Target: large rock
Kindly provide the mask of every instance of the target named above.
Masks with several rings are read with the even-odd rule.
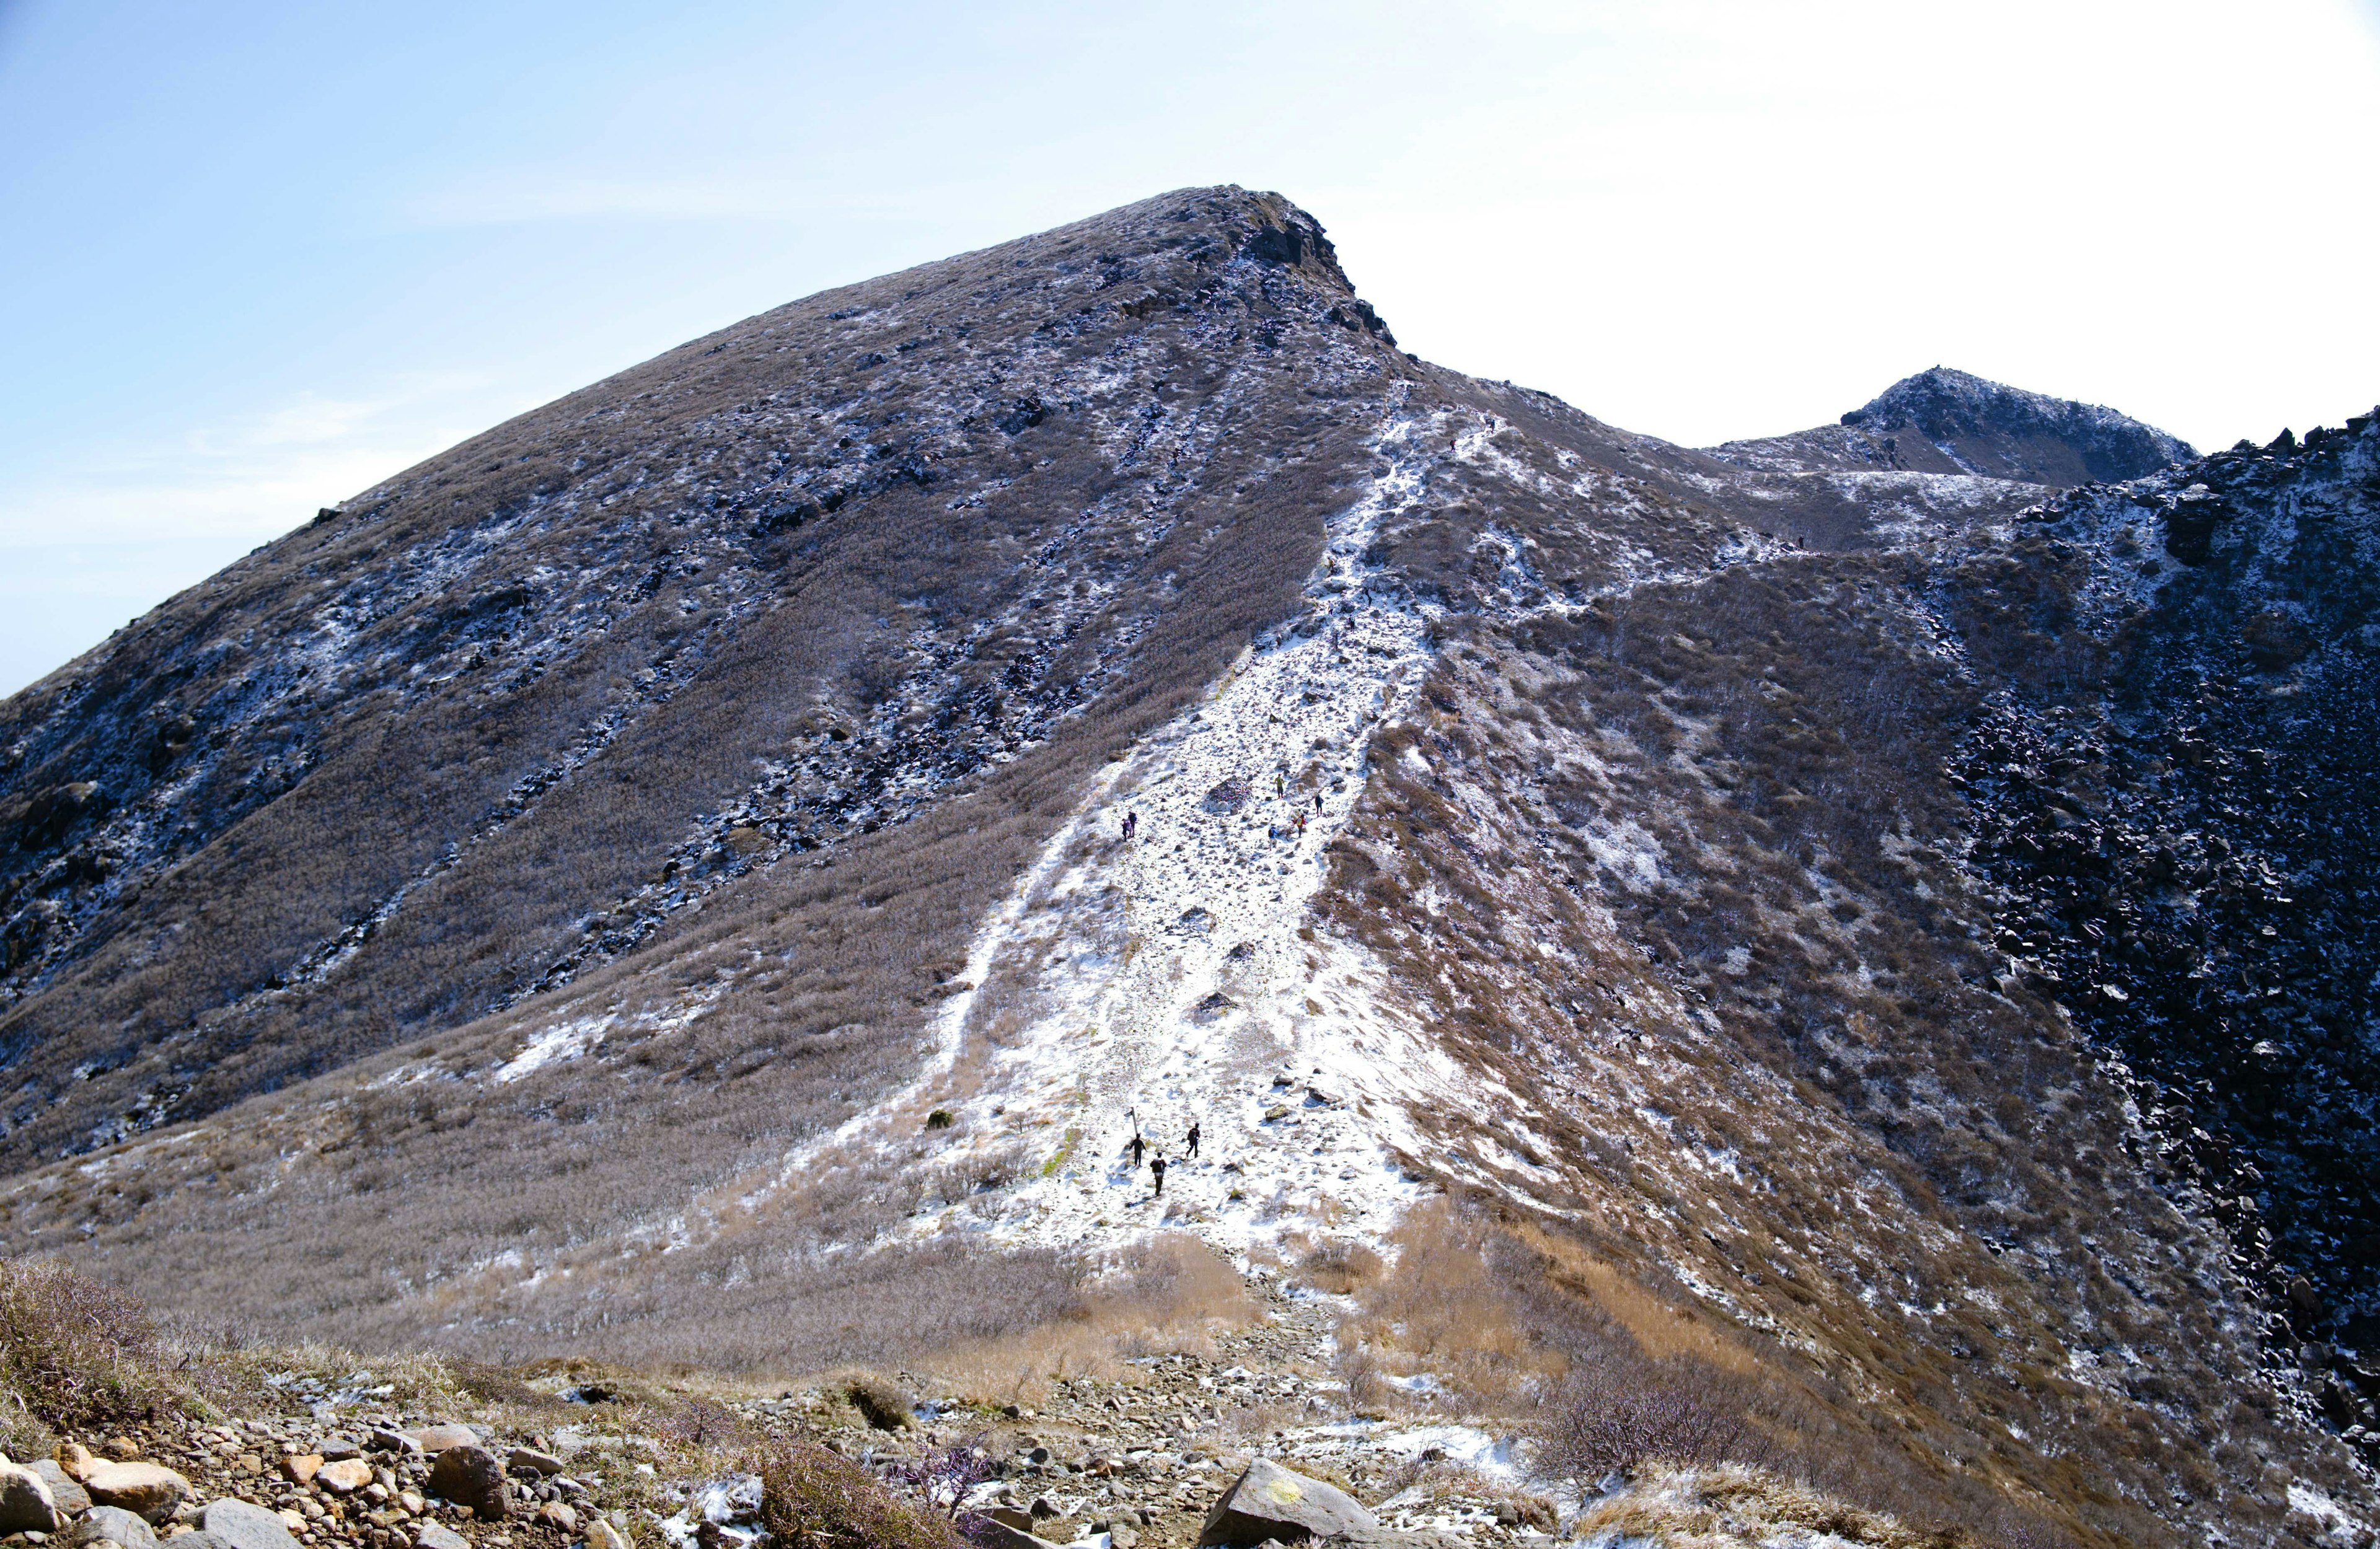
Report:
[[[481,1520],[499,1520],[510,1514],[511,1497],[503,1463],[483,1447],[474,1445],[450,1446],[440,1453],[431,1468],[429,1481],[431,1491],[444,1499],[468,1507]]]
[[[628,1538],[609,1521],[598,1519],[589,1522],[586,1533],[586,1549],[632,1549]]]
[[[231,1497],[212,1502],[204,1510],[200,1524],[202,1531],[225,1541],[233,1549],[298,1549],[298,1542],[277,1513],[260,1506]],[[188,1536],[175,1540],[176,1549],[204,1549],[188,1544]]]
[[[74,1518],[90,1509],[92,1503],[86,1490],[54,1459],[43,1458],[28,1465],[47,1482],[57,1510],[63,1518]]]
[[[173,1534],[168,1541],[174,1549],[237,1549],[229,1541],[215,1533],[201,1529]]]
[[[424,1453],[435,1455],[455,1446],[481,1445],[481,1440],[478,1434],[464,1424],[441,1423],[428,1426],[407,1433]]]
[[[1256,1544],[1269,1539],[1287,1542],[1378,1529],[1377,1519],[1351,1496],[1323,1482],[1302,1476],[1264,1458],[1257,1458],[1212,1508],[1197,1543],[1201,1545]]]
[[[372,1463],[359,1457],[329,1461],[322,1465],[315,1476],[320,1484],[335,1494],[346,1495],[361,1489],[372,1482],[375,1471]]]
[[[1059,1545],[990,1517],[981,1517],[968,1534],[969,1541],[984,1549],[1062,1549]]]
[[[94,1461],[84,1470],[81,1482],[95,1504],[132,1511],[151,1523],[162,1522],[172,1515],[176,1507],[192,1493],[188,1480],[176,1470],[152,1462]]]
[[[510,1449],[507,1459],[508,1467],[514,1471],[526,1471],[547,1477],[556,1476],[564,1473],[564,1466],[560,1458],[529,1447],[516,1446]]]
[[[103,1542],[112,1542],[127,1549],[158,1549],[158,1539],[148,1521],[129,1511],[107,1506],[96,1506],[65,1531],[56,1542],[66,1549],[78,1549]]]
[[[38,1471],[19,1465],[0,1461],[0,1535],[27,1531],[55,1532],[62,1519],[49,1484]]]
[[[472,1549],[468,1541],[454,1530],[435,1522],[428,1522],[419,1525],[415,1540],[416,1549]]]

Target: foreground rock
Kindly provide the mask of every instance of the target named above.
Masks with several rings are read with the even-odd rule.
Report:
[[[84,1546],[110,1541],[125,1549],[158,1549],[158,1541],[149,1522],[130,1511],[109,1506],[95,1506],[66,1532],[60,1541],[65,1549],[80,1549]]]
[[[82,1484],[96,1504],[133,1512],[152,1524],[164,1521],[192,1492],[188,1480],[181,1473],[158,1464],[142,1462],[93,1461],[82,1472]]]
[[[233,1549],[298,1549],[297,1541],[277,1513],[244,1500],[227,1498],[215,1501],[205,1508],[200,1523],[203,1531],[224,1541]],[[186,1535],[176,1540],[177,1549],[203,1549],[203,1545],[189,1545]]]
[[[51,1532],[56,1531],[61,1516],[47,1482],[36,1470],[0,1460],[0,1534],[28,1531]]]
[[[429,1477],[432,1492],[444,1499],[468,1507],[482,1520],[499,1520],[510,1514],[511,1497],[503,1463],[485,1448],[475,1445],[450,1446],[439,1454]]]
[[[1331,1486],[1259,1458],[1255,1460],[1213,1507],[1197,1542],[1201,1546],[1255,1544],[1269,1540],[1290,1542],[1377,1530],[1378,1520],[1357,1501]]]

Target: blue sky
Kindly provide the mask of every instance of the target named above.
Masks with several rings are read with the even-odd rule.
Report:
[[[1415,351],[1451,366],[1546,388],[1610,421],[1694,443],[1830,420],[1900,375],[1938,362],[2122,408],[2207,446],[2342,418],[2380,400],[2380,209],[2362,169],[2380,126],[2380,11],[2368,0],[1933,6],[1810,3],[968,5],[214,4],[0,0],[0,685],[12,692],[241,552],[481,427],[740,317],[815,290],[1033,231],[1176,186],[1229,181],[1285,191],[1330,225],[1354,278]]]

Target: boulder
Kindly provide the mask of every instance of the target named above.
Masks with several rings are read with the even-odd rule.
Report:
[[[482,1446],[452,1446],[440,1453],[431,1467],[429,1482],[431,1492],[445,1499],[469,1507],[482,1520],[501,1520],[510,1513],[511,1499],[503,1463]]]
[[[300,1484],[310,1482],[323,1467],[325,1460],[321,1454],[305,1453],[284,1457],[281,1467],[285,1477],[293,1482]]]
[[[349,1436],[333,1436],[325,1439],[317,1449],[322,1457],[332,1461],[355,1458],[361,1456],[362,1446]]]
[[[586,1533],[585,1549],[631,1549],[628,1538],[610,1522],[599,1519],[589,1522]]]
[[[411,1434],[387,1427],[374,1427],[367,1438],[366,1446],[369,1450],[417,1454],[424,1450],[419,1438]]]
[[[78,1517],[91,1508],[92,1502],[79,1482],[73,1478],[54,1459],[44,1458],[29,1465],[48,1485],[54,1501],[61,1516],[67,1518]]]
[[[200,1529],[182,1531],[171,1535],[167,1541],[174,1549],[236,1549],[235,1545],[219,1535]]]
[[[48,1482],[34,1470],[11,1463],[0,1462],[0,1534],[12,1534],[24,1531],[55,1532],[62,1519]]]
[[[103,1505],[94,1507],[55,1541],[66,1549],[78,1549],[104,1541],[112,1542],[127,1549],[158,1549],[158,1541],[151,1525],[136,1514],[120,1508]]]
[[[455,1446],[480,1445],[480,1436],[468,1426],[450,1423],[441,1423],[417,1429],[409,1434],[423,1453],[435,1455]]]
[[[200,1522],[200,1530],[224,1541],[232,1549],[298,1549],[297,1541],[277,1512],[234,1497],[216,1500],[205,1507]],[[177,1540],[177,1549],[204,1549]]]
[[[360,1458],[349,1458],[324,1462],[316,1474],[316,1482],[334,1494],[343,1495],[350,1494],[371,1483],[375,1476],[372,1464]]]
[[[577,1512],[569,1505],[558,1501],[545,1503],[535,1512],[535,1519],[539,1522],[554,1528],[565,1534],[575,1533],[577,1526]]]
[[[79,1482],[97,1459],[79,1443],[67,1442],[57,1447],[55,1459],[70,1477]]]
[[[525,1446],[516,1446],[510,1449],[507,1459],[508,1468],[516,1471],[529,1471],[543,1477],[556,1476],[564,1472],[564,1465],[557,1457]]]
[[[468,1542],[459,1533],[439,1523],[429,1522],[419,1525],[415,1540],[416,1549],[471,1549]]]
[[[982,1518],[968,1538],[980,1549],[1062,1549],[1059,1545],[1024,1531],[988,1518]]]
[[[1201,1546],[1255,1544],[1269,1538],[1288,1542],[1378,1529],[1378,1519],[1355,1500],[1331,1486],[1295,1473],[1265,1458],[1257,1458],[1214,1506],[1197,1541]]]
[[[81,1482],[94,1502],[103,1507],[113,1507],[130,1511],[153,1523],[169,1518],[176,1506],[192,1493],[188,1480],[176,1470],[150,1462],[94,1461],[83,1471]]]

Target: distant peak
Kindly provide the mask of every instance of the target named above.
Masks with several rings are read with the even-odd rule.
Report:
[[[1877,435],[1912,429],[1938,447],[1949,448],[1982,439],[2003,442],[2039,440],[2061,443],[2074,450],[2094,479],[2118,480],[2137,478],[2197,455],[2189,443],[2111,408],[2024,391],[1939,365],[1899,381],[1868,404],[1841,416],[1840,423]]]

